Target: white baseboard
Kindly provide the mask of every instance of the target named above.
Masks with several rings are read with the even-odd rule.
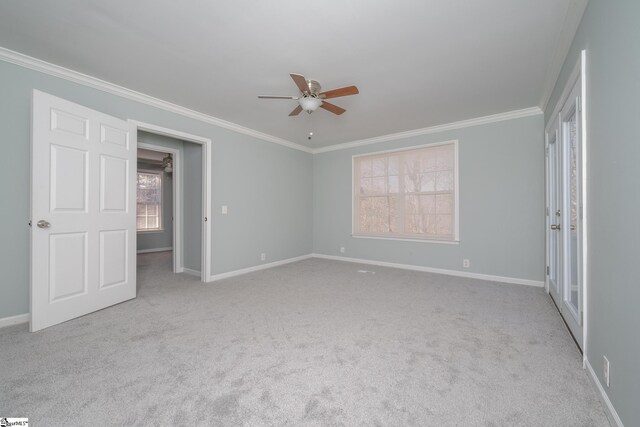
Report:
[[[201,271],[199,270],[190,269],[185,267],[183,268],[182,268],[180,272],[183,273],[194,276],[201,277]]]
[[[30,318],[30,314],[28,313],[24,313],[26,314],[22,314],[3,318],[0,318],[0,328],[4,328],[5,327],[29,322]]]
[[[173,249],[173,247],[165,247],[161,248],[157,248],[147,249],[137,250],[137,254],[148,253],[159,252],[172,251]]]
[[[258,265],[242,269],[213,275],[208,278],[207,282],[211,282],[245,274],[275,267],[299,261],[307,259],[312,258],[313,254],[308,254],[300,256],[286,259],[265,264]]]
[[[412,265],[387,262],[363,259],[329,255],[313,253],[313,257],[317,258],[357,263],[417,271],[434,273],[460,277],[471,278],[482,280],[539,287],[544,287],[544,282],[527,279],[516,278],[461,271]]]
[[[427,267],[412,265],[362,259],[327,255],[314,253],[301,256],[264,264],[224,273],[213,275],[208,278],[207,282],[211,282],[227,278],[249,273],[295,262],[311,258],[317,258],[364,264],[426,272],[490,281],[539,287],[544,287],[544,282],[526,279],[515,278],[460,271]]]
[[[615,426],[620,427],[624,427],[622,422],[615,409],[600,381],[588,360],[589,359],[584,359],[585,365],[588,375],[597,391],[598,391],[603,402],[610,422]]]

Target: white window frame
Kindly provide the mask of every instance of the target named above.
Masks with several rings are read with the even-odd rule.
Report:
[[[160,203],[158,209],[158,216],[159,228],[151,229],[137,229],[137,199],[136,200],[136,234],[159,233],[164,232],[164,217],[163,213],[164,205],[164,172],[161,170],[141,169],[137,169],[136,174],[136,192],[137,190],[137,174],[149,174],[158,175],[160,178]]]
[[[351,237],[356,238],[373,239],[403,241],[408,241],[424,243],[453,244],[460,244],[459,223],[460,204],[459,200],[459,140],[452,140],[406,147],[398,149],[394,149],[363,153],[352,156],[352,167],[351,194],[352,207],[351,214],[352,224]],[[355,182],[356,178],[355,173],[355,163],[358,158],[385,154],[400,153],[413,150],[427,148],[431,148],[451,144],[454,146],[454,227],[452,239],[440,239],[402,234],[393,234],[389,233],[381,234],[376,234],[356,232],[356,210],[356,197]]]

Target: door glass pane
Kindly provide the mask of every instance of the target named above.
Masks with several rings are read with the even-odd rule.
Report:
[[[568,165],[569,203],[569,226],[568,257],[570,264],[568,274],[569,278],[568,283],[569,288],[566,291],[566,296],[567,302],[578,314],[579,310],[578,255],[578,182],[578,172],[577,168],[578,154],[577,115],[574,113],[566,123],[567,148],[568,152]]]

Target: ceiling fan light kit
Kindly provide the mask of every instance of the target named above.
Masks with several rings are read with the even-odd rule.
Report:
[[[297,100],[299,104],[288,116],[297,116],[300,112],[305,111],[309,114],[317,110],[319,107],[338,115],[343,113],[347,110],[325,101],[325,99],[333,98],[358,94],[359,92],[356,86],[349,86],[324,92],[320,92],[321,86],[318,81],[311,79],[307,79],[301,74],[289,74],[300,91],[300,96],[258,96],[258,98],[265,99],[284,99]]]
[[[307,96],[305,97],[301,97],[298,101],[303,110],[307,112],[307,113],[311,113],[319,108],[323,101],[321,99],[311,96]]]

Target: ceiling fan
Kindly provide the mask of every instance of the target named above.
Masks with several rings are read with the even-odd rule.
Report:
[[[319,107],[338,115],[343,114],[346,110],[340,107],[325,101],[327,99],[358,94],[359,92],[356,86],[350,86],[323,92],[320,92],[321,86],[318,81],[311,79],[306,79],[303,75],[291,73],[291,77],[300,91],[300,96],[258,96],[258,98],[265,99],[288,99],[297,100],[299,104],[288,116],[296,116],[303,110],[310,114]]]

